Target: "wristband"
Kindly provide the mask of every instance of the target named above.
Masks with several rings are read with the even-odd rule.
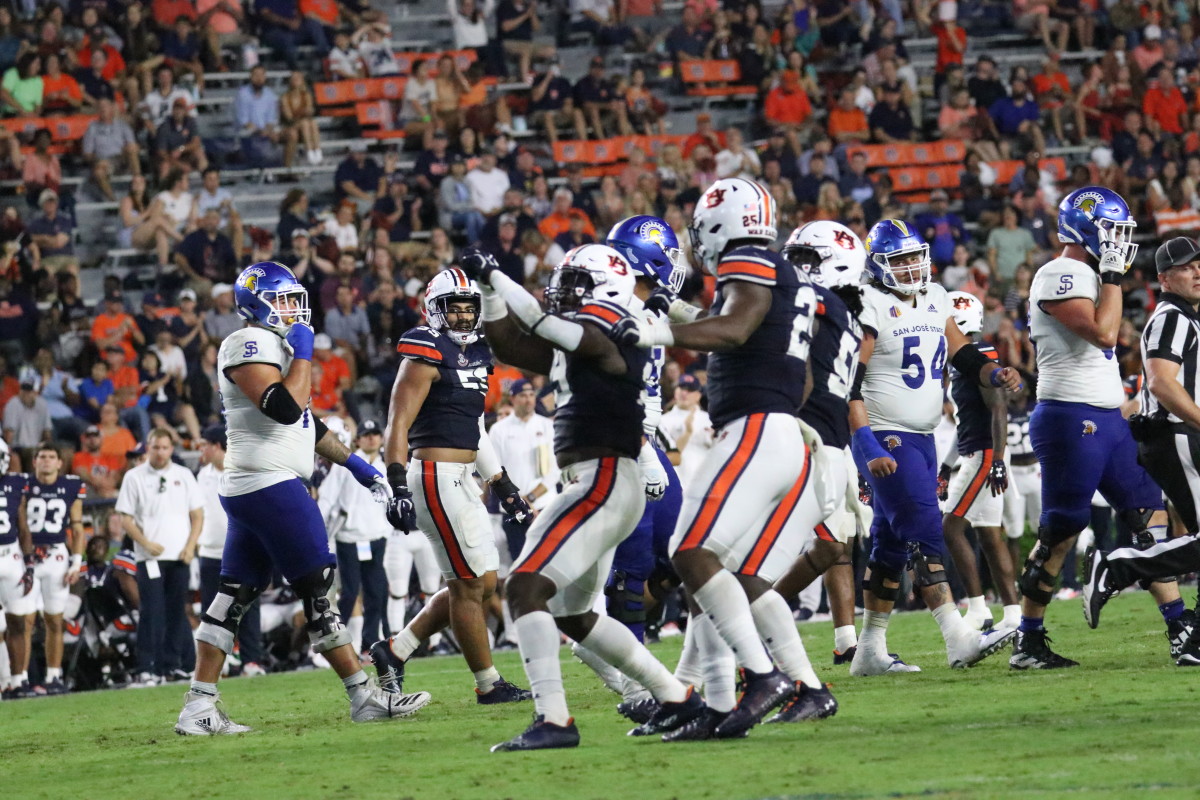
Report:
[[[889,457],[887,453],[875,438],[870,426],[865,425],[852,432],[852,452],[861,459],[864,465],[875,459]]]
[[[407,466],[397,463],[392,463],[387,465],[386,474],[389,485],[394,489],[407,486]]]
[[[1107,285],[1119,286],[1122,282],[1124,275],[1123,273],[1108,271],[1101,272],[1100,277],[1102,284]]]
[[[671,303],[668,312],[668,318],[673,322],[681,322],[686,323],[694,321],[702,313],[702,309],[692,305],[680,299],[676,298]]]
[[[999,376],[1003,369],[1002,367],[996,367],[991,373],[989,379],[992,386],[998,388],[1002,386],[1002,382],[1000,381]]]
[[[361,482],[366,481],[371,481],[379,473],[363,459],[356,454],[351,453],[343,465],[355,478]]]
[[[75,572],[79,571],[82,565],[82,555],[78,554],[71,554],[69,557],[69,572]]]

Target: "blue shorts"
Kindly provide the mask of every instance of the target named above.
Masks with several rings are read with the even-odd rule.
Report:
[[[1042,475],[1042,509],[1040,525],[1062,536],[1075,535],[1090,523],[1092,498],[1098,490],[1114,510],[1163,509],[1162,492],[1138,462],[1138,452],[1127,422],[1118,409],[1104,409],[1085,404],[1045,400],[1038,402],[1030,418],[1030,440],[1040,463]]]
[[[336,558],[331,552],[324,522],[316,502],[299,479],[290,479],[257,491],[231,497],[221,496],[220,501],[228,516],[228,532],[222,558],[221,575],[257,588],[269,586],[274,566],[290,582],[336,563]]]
[[[899,572],[906,569],[912,549],[918,545],[925,556],[944,557],[945,552],[941,517],[937,496],[937,478],[938,466],[933,435],[883,430],[872,433],[897,465],[896,473],[882,478],[874,477],[856,455],[856,465],[860,473],[866,476],[873,492],[874,517],[871,528],[872,544],[870,561]]]
[[[656,453],[670,480],[666,493],[659,500],[647,503],[642,517],[634,531],[617,548],[614,554],[612,570],[624,572],[636,580],[645,581],[651,576],[657,563],[670,564],[668,543],[673,533],[682,506],[682,489],[679,478],[665,453],[656,449]]]

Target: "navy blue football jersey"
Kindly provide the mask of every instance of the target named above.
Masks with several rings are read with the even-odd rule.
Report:
[[[18,540],[18,510],[29,479],[26,474],[18,473],[0,475],[0,546],[15,544]]]
[[[717,265],[717,288],[711,313],[718,315],[724,303],[723,290],[732,281],[742,281],[770,287],[772,296],[771,306],[761,324],[745,343],[731,350],[711,353],[708,360],[709,415],[715,428],[719,428],[738,418],[754,413],[785,413],[794,415],[799,411],[803,397],[813,321],[817,304],[816,292],[807,277],[778,254],[763,248],[747,246],[730,250]]]
[[[433,382],[425,401],[413,422],[408,434],[410,450],[425,447],[443,447],[477,451],[479,442],[479,420],[483,413],[493,361],[490,349],[482,339],[463,348],[447,336],[426,326],[421,326],[405,332],[397,344],[400,356],[436,366],[439,378]]]
[[[965,455],[993,448],[992,426],[992,413],[985,403],[977,376],[967,377],[956,369],[951,368],[951,394],[957,408],[958,423],[957,427],[958,441],[957,448],[960,455]],[[984,343],[976,343],[977,348],[987,358],[998,361],[999,357],[997,352],[991,345]]]
[[[30,475],[25,490],[27,524],[34,546],[50,546],[66,543],[70,520],[70,508],[75,501],[84,499],[86,495],[86,485],[80,477],[73,475],[60,475],[54,483],[46,484],[39,481],[35,475]]]
[[[862,339],[862,329],[841,298],[831,290],[815,285],[817,325],[811,349],[810,360],[813,379],[813,388],[798,416],[817,431],[825,445],[841,449],[849,445],[850,437],[848,414],[849,396]]]
[[[636,347],[616,344],[627,367],[625,375],[614,375],[603,371],[595,360],[556,350],[549,376],[556,400],[554,449],[556,453],[568,450],[603,447],[636,459],[641,448],[644,414],[642,396],[645,369],[651,353]],[[615,325],[630,313],[616,304],[590,299],[568,316],[575,321],[592,323],[611,338]]]

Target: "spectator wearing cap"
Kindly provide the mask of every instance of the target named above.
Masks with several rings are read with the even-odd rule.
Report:
[[[673,443],[680,454],[680,463],[678,469],[681,484],[686,490],[715,441],[711,420],[706,412],[700,406],[702,387],[695,375],[684,373],[677,382],[674,391],[674,402],[672,408],[663,414],[658,429]]]
[[[360,142],[352,145],[348,155],[338,166],[334,176],[334,195],[340,201],[349,199],[361,214],[369,212],[375,201],[380,181],[383,176],[383,170],[377,162],[366,154],[366,145]]]
[[[197,545],[201,607],[207,610],[219,588],[221,564],[228,526],[227,515],[220,501],[219,486],[224,469],[227,446],[226,428],[222,423],[204,428],[199,446],[201,466],[196,475],[197,488],[203,505],[204,519]],[[238,633],[238,638],[244,675],[260,675],[266,673],[260,666],[264,661],[260,619],[260,606],[256,599],[245,611]]]
[[[1143,75],[1150,75],[1156,66],[1163,61],[1164,55],[1162,43],[1162,29],[1156,24],[1150,24],[1145,27],[1142,33],[1142,41],[1130,51],[1129,56]]]
[[[504,193],[511,187],[508,173],[497,168],[496,155],[490,151],[484,151],[478,166],[468,172],[464,179],[469,189],[473,208],[485,217],[498,213],[502,207]]]
[[[703,112],[696,116],[696,130],[685,139],[682,151],[683,159],[690,159],[695,149],[701,145],[706,145],[714,155],[726,146],[726,137],[724,132],[715,130],[712,121],[712,116],[707,112]]]
[[[556,495],[560,476],[558,467],[553,454],[553,421],[536,413],[537,391],[529,380],[521,378],[510,383],[508,391],[513,413],[495,423],[488,432],[498,458],[530,507],[538,511],[544,509]],[[527,526],[515,523],[502,522],[501,526],[506,538],[509,557],[516,558],[524,544]]]
[[[384,563],[388,540],[392,530],[371,493],[352,479],[346,481],[347,471],[334,469],[320,486],[318,503],[329,529],[336,531],[334,544],[341,584],[338,603],[340,616],[348,621],[361,593],[363,630],[357,634],[356,649],[362,653],[364,643],[373,643],[393,632],[383,632],[384,616],[388,595],[388,583]],[[358,456],[382,473],[386,467],[382,456],[383,430],[377,421],[366,419],[358,428],[356,440]]]
[[[205,314],[204,323],[205,332],[209,338],[215,341],[221,341],[232,333],[244,327],[245,321],[235,310],[232,286],[227,283],[218,283],[213,286],[210,293],[213,307]]]
[[[162,295],[156,291],[148,291],[143,294],[141,301],[141,310],[134,319],[146,342],[154,342],[159,332],[166,330],[166,322],[164,318],[163,310],[166,304]]]
[[[198,362],[203,344],[207,341],[204,329],[205,313],[198,310],[198,299],[196,291],[190,288],[184,288],[177,293],[178,313],[171,315],[167,322],[167,329],[174,338],[176,343],[183,351],[190,369]]]
[[[173,101],[169,118],[159,126],[154,136],[154,149],[158,177],[160,181],[164,180],[169,172],[174,169],[182,170],[186,174],[193,170],[202,172],[209,166],[200,136],[196,120],[189,115],[190,107],[189,99],[177,98]]]
[[[1149,86],[1143,97],[1142,108],[1149,131],[1159,139],[1164,135],[1181,136],[1189,126],[1188,111],[1188,104],[1176,83],[1172,67],[1164,65],[1158,69],[1157,81]]]
[[[185,236],[174,249],[174,262],[180,271],[180,276],[201,291],[210,291],[213,285],[219,283],[232,283],[239,269],[239,263],[232,241],[221,230],[221,215],[218,207],[209,207],[201,216],[198,228]]]
[[[591,60],[588,72],[578,80],[573,89],[573,97],[576,105],[583,113],[597,139],[607,138],[609,134],[627,136],[634,134],[629,122],[624,101],[617,93],[612,82],[606,75],[604,58],[596,55]],[[607,134],[604,122],[605,118],[609,119],[610,126]]]
[[[258,0],[255,9],[262,25],[262,39],[265,44],[284,57],[289,69],[294,70],[299,68],[296,52],[299,45],[310,44],[314,46],[320,58],[324,58],[330,49],[324,26],[316,19],[302,14],[295,0]]]
[[[342,408],[352,383],[351,369],[345,359],[333,352],[333,340],[327,333],[321,333],[314,336],[312,392],[311,404],[314,411],[318,416],[325,416]]]
[[[31,220],[26,231],[30,237],[35,256],[35,263],[52,273],[65,268],[77,273],[79,267],[79,261],[75,254],[72,238],[75,228],[73,220],[66,215],[60,213],[58,193],[48,187],[39,194],[38,203],[42,213]]]
[[[6,403],[3,410],[3,435],[10,448],[24,450],[32,449],[42,442],[52,440],[53,435],[52,422],[48,404],[40,394],[40,378],[32,368],[24,368],[18,378],[19,384],[18,394]],[[22,464],[32,464],[31,460],[22,452]]]
[[[764,163],[769,160],[774,159],[779,162],[782,177],[793,182],[800,177],[799,156],[801,150],[788,140],[787,130],[781,127],[776,127],[771,130],[766,143],[760,153],[760,161]]]
[[[956,245],[970,241],[963,222],[959,216],[948,209],[948,195],[943,189],[936,189],[931,193],[929,211],[918,215],[915,221],[918,229],[930,247],[930,255],[934,263],[940,270],[952,264]]]
[[[561,76],[558,64],[554,63],[540,76],[533,81],[531,113],[540,120],[548,140],[552,148],[558,142],[558,127],[571,125],[574,129],[576,139],[583,140],[587,138],[586,122],[581,110],[575,105],[572,86],[569,81]]]
[[[541,220],[538,224],[538,229],[548,240],[553,240],[560,235],[570,230],[572,220],[578,216],[582,221],[582,231],[593,237],[597,234],[594,226],[583,211],[573,207],[573,193],[567,188],[558,188],[553,196],[551,213]]]
[[[73,457],[71,469],[72,474],[79,476],[87,485],[89,494],[101,498],[110,499],[116,497],[124,469],[124,458],[116,455],[102,453],[100,429],[97,425],[89,425],[85,429],[81,438],[81,448]]]
[[[1038,152],[1045,152],[1045,142],[1040,126],[1040,112],[1037,103],[1029,97],[1027,81],[1017,76],[1012,82],[1011,95],[1003,97],[994,102],[988,110],[988,116],[998,136],[1002,153],[1007,157],[1013,140],[1018,139],[1024,143],[1026,149],[1032,149]]]
[[[92,121],[87,128],[82,142],[81,149],[85,161],[95,169],[100,162],[105,162],[110,174],[115,163],[133,174],[140,174],[140,151],[133,131],[125,121],[117,116],[115,103],[111,99],[103,98],[98,105],[98,118]]]
[[[397,244],[411,241],[413,233],[424,230],[422,210],[424,205],[424,199],[419,195],[411,195],[405,174],[397,170],[387,175],[384,182],[385,194],[377,199],[373,207],[371,217],[372,227],[387,231],[389,244]]]
[[[135,343],[138,347],[145,345],[146,339],[138,327],[133,317],[126,313],[122,294],[118,289],[106,293],[103,305],[103,309],[96,317],[92,324],[91,339],[98,349],[104,350],[115,344],[123,349],[126,361],[132,362],[136,358]]]
[[[243,156],[248,166],[261,168],[276,165],[282,160],[281,149],[282,134],[279,122],[279,100],[277,95],[266,83],[266,68],[258,64],[250,70],[249,81],[238,89],[233,105],[233,114],[236,131]]]
[[[881,143],[898,143],[916,140],[916,130],[909,107],[902,103],[901,84],[898,82],[883,84],[883,100],[874,106],[868,118],[873,141]]]

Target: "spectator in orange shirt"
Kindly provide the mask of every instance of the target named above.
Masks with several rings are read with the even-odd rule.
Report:
[[[939,22],[932,26],[932,31],[937,41],[935,69],[935,92],[940,89],[947,67],[953,64],[963,65],[965,52],[967,48],[967,32],[957,24],[957,2],[938,2]]]
[[[713,130],[711,114],[704,112],[696,116],[696,131],[685,140],[682,154],[685,160],[690,158],[693,150],[701,144],[707,144],[712,153],[720,152],[726,146],[725,133]]]
[[[102,498],[113,498],[117,496],[125,459],[121,456],[101,453],[101,432],[98,426],[92,425],[86,428],[81,438],[82,449],[75,454],[72,463],[72,473],[82,478],[88,487],[89,491]]]
[[[157,25],[161,31],[170,30],[179,16],[185,16],[194,23],[199,22],[200,13],[194,0],[153,0],[151,7],[151,13]]]
[[[244,29],[246,21],[242,0],[196,0],[195,7],[198,14],[197,21],[198,29],[203,33],[208,51],[209,65],[211,69],[219,69],[223,63],[221,53],[223,48],[230,47],[238,48],[252,39]]]
[[[1148,128],[1157,139],[1163,134],[1177,136],[1182,135],[1188,124],[1188,109],[1186,101],[1180,89],[1176,86],[1171,67],[1163,65],[1159,70],[1157,83],[1148,89],[1143,98],[1142,108]]]
[[[132,430],[139,441],[150,431],[150,420],[146,409],[138,404],[141,388],[141,383],[138,370],[127,361],[124,349],[119,345],[112,345],[105,349],[103,355],[108,367],[108,378],[113,386],[113,393],[108,400],[118,408],[120,422]]]
[[[549,240],[553,240],[559,235],[569,230],[572,217],[580,217],[585,221],[583,232],[594,237],[596,233],[594,226],[591,221],[583,211],[572,206],[574,195],[569,189],[562,187],[555,191],[552,200],[552,211],[538,225],[538,230]]]
[[[122,293],[117,289],[106,294],[104,305],[104,311],[97,315],[93,323],[91,334],[92,342],[102,351],[112,345],[119,345],[124,350],[126,361],[133,361],[136,357],[135,343],[139,346],[145,346],[145,340],[132,317],[125,311]]]
[[[772,127],[782,128],[789,143],[794,150],[800,150],[799,132],[812,114],[812,107],[807,95],[802,86],[799,74],[790,70],[784,70],[781,74],[781,80],[767,95],[764,105],[764,117]]]
[[[47,114],[56,113],[72,113],[79,110],[82,104],[82,90],[74,77],[62,71],[60,57],[56,54],[49,54],[45,60],[45,73],[42,77],[43,85],[43,112]]]
[[[524,374],[511,366],[496,361],[488,382],[488,391],[485,397],[485,413],[493,413],[502,400],[509,395],[509,389],[514,381],[524,379]]]
[[[302,16],[316,21],[325,28],[327,39],[332,40],[336,31],[340,26],[340,11],[336,0],[299,0],[299,11]]]
[[[326,334],[322,333],[314,336],[312,370],[312,390],[311,405],[318,417],[345,410],[345,393],[352,385],[350,368],[346,361],[332,351],[333,340]]]
[[[1030,82],[1039,108],[1049,113],[1055,136],[1061,143],[1065,141],[1063,126],[1063,108],[1073,108],[1074,100],[1069,80],[1060,67],[1060,57],[1058,51],[1051,51],[1042,62],[1040,72],[1032,77]]]
[[[1143,75],[1150,75],[1158,64],[1162,62],[1164,55],[1162,43],[1162,29],[1156,24],[1151,24],[1144,27],[1142,41],[1130,51],[1130,56]]]
[[[103,27],[97,26],[85,36],[76,52],[76,61],[82,70],[91,69],[93,52],[97,50],[103,51],[105,55],[105,62],[100,74],[102,79],[112,85],[114,89],[119,88],[119,79],[124,73],[127,65],[121,53],[108,42],[106,33]]]
[[[827,133],[839,146],[867,142],[871,136],[866,114],[855,103],[855,93],[853,89],[846,88],[841,91],[837,105],[829,111],[827,122]]]
[[[99,427],[100,437],[99,451],[103,455],[117,458],[123,460],[128,452],[134,449],[138,444],[130,430],[120,424],[118,410],[115,404],[109,402],[101,406]]]

